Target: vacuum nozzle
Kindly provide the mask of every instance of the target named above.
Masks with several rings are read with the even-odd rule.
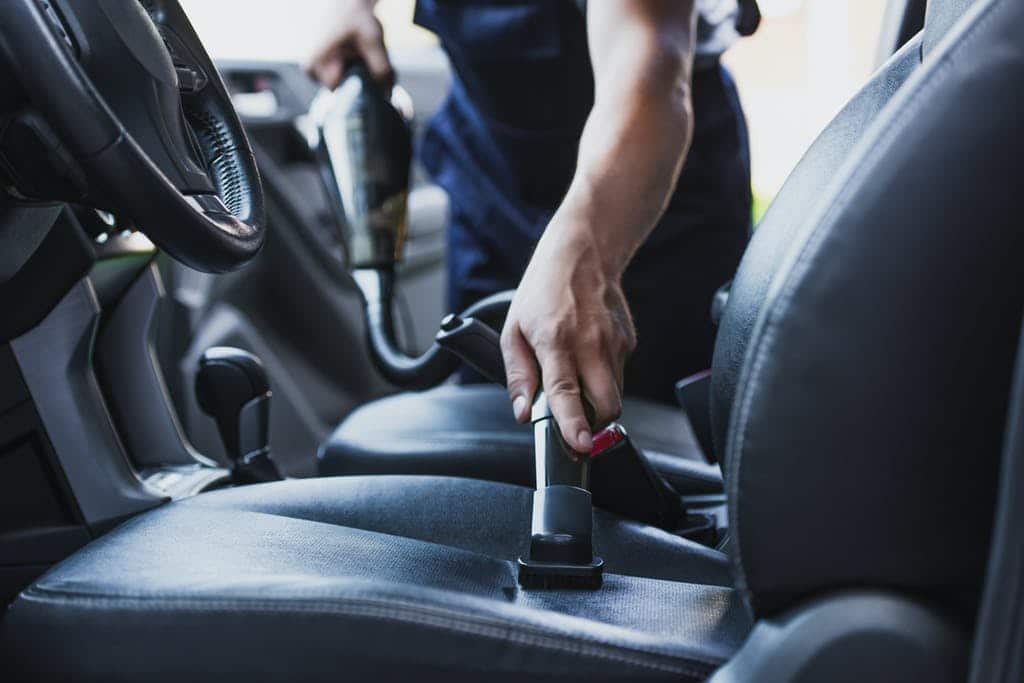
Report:
[[[603,560],[593,553],[593,510],[591,494],[588,489],[589,457],[574,452],[563,439],[542,392],[534,403],[532,414],[535,440],[536,484],[533,501],[530,548],[528,557],[518,559],[518,579],[521,586],[530,589],[575,588],[597,590],[603,583]]]
[[[602,585],[604,562],[593,553],[593,510],[591,494],[588,488],[590,454],[576,454],[564,440],[542,391],[534,402],[531,415],[535,437],[536,487],[533,498],[529,556],[518,559],[518,581],[526,589],[553,589],[560,588],[597,589]],[[460,358],[493,382],[505,386],[507,382],[498,333],[494,329],[470,316],[449,315],[442,322],[435,342]]]
[[[528,557],[518,559],[518,579],[521,586],[530,589],[574,588],[598,589],[603,583],[603,560],[593,555],[592,526],[592,506],[590,493],[584,489],[569,485],[551,485],[534,491],[530,548]]]

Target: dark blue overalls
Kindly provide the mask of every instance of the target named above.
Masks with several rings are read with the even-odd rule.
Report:
[[[517,286],[540,235],[562,199],[573,177],[580,134],[593,103],[594,87],[583,14],[573,0],[417,0],[415,22],[438,34],[455,73],[449,97],[429,126],[419,152],[425,167],[450,196],[451,213],[448,234],[448,294],[451,310],[458,310],[491,293]],[[627,271],[623,283],[638,329],[638,346],[626,369],[626,394],[671,402],[675,380],[709,367],[714,331],[708,312],[714,291],[732,277],[749,236],[751,201],[747,132],[735,85],[715,59],[695,70],[692,93],[695,113],[693,144],[668,210]]]

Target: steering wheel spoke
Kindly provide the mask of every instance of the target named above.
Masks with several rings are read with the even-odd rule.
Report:
[[[242,266],[257,254],[264,240],[265,224],[262,190],[251,147],[222,81],[177,0],[67,0],[57,8],[44,0],[3,0],[0,4],[0,48],[18,75],[30,100],[60,138],[84,174],[89,197],[73,197],[128,217],[168,254],[199,270],[222,271]]]
[[[203,71],[196,67],[188,65],[177,65],[176,63],[175,68],[178,79],[180,93],[189,94],[196,94],[206,86],[208,79]]]

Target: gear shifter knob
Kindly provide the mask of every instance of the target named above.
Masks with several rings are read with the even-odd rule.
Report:
[[[283,478],[270,456],[268,429],[271,392],[263,365],[255,355],[237,348],[225,347],[211,347],[200,358],[195,384],[196,397],[201,409],[216,421],[227,455],[232,463],[232,475],[237,484],[279,480]]]

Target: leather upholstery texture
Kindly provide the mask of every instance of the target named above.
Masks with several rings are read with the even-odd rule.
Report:
[[[516,584],[514,559],[526,549],[530,516],[530,490],[521,487],[466,479],[394,476],[296,480],[205,494],[133,519],[52,570],[21,596],[2,623],[2,657],[20,674],[41,677],[54,672],[74,672],[74,680],[109,680],[146,675],[147,680],[220,680],[223,673],[246,674],[247,680],[440,680],[541,680],[556,676],[569,680],[701,680],[738,647],[750,626],[746,610],[731,588],[725,556],[674,536],[598,512],[595,518],[596,547],[608,564],[604,587],[598,591],[522,591]]]
[[[729,431],[726,474],[737,583],[759,615],[771,614],[815,593],[846,586],[883,585],[930,597],[968,623],[974,618],[986,559],[1010,380],[1024,300],[1024,236],[1020,215],[1021,161],[1024,157],[1024,41],[1024,5],[1016,0],[977,0],[876,118],[806,218],[795,246],[773,277],[744,358]]]
[[[241,680],[701,680],[735,653],[751,627],[749,613],[760,619],[849,588],[887,591],[919,600],[969,632],[984,571],[1012,368],[1024,306],[1024,232],[1020,225],[1020,163],[1023,158],[1024,4],[1017,0],[977,0],[920,61],[920,39],[896,56],[815,143],[762,225],[733,285],[717,344],[715,372],[730,378],[717,385],[731,527],[730,557],[661,531],[595,510],[595,549],[607,561],[606,585],[598,591],[521,591],[513,565],[528,543],[530,489],[471,478],[390,475],[296,480],[203,494],[138,516],[70,557],[26,589],[0,622],[0,660],[14,669],[12,679],[45,679],[66,671],[76,680],[223,680],[226,673]],[[873,654],[856,644],[836,642],[836,658]],[[414,415],[417,404],[392,420],[434,419]]]
[[[531,428],[515,423],[505,389],[489,385],[447,385],[421,393],[404,392],[365,404],[349,415],[319,450],[321,475],[399,474],[427,474],[460,476],[534,486],[533,435]],[[656,469],[681,493],[711,493],[723,491],[720,468],[706,463],[685,416],[680,409],[647,401],[626,398],[621,421]]]
[[[754,233],[734,278],[727,304],[723,311],[713,358],[711,397],[712,434],[717,454],[726,453],[726,434],[739,375],[744,361],[750,336],[765,301],[771,279],[796,241],[805,223],[804,218],[817,203],[838,170],[874,120],[914,70],[920,66],[921,38],[919,34],[893,55],[887,62],[832,120],[811,146],[791,173],[763,217]]]
[[[926,10],[925,25],[922,41],[922,54],[927,56],[948,33],[955,23],[960,19],[975,0],[943,0],[939,2],[933,1],[927,3]]]

